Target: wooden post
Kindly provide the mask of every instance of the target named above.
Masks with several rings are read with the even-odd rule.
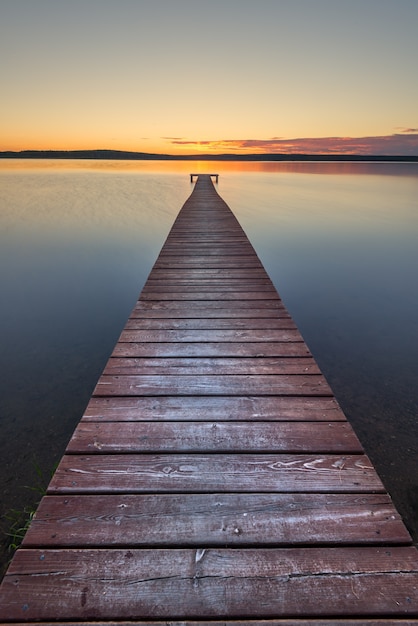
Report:
[[[206,174],[211,177],[215,177],[215,183],[217,184],[218,182],[219,174]],[[199,174],[191,173],[190,176],[190,182],[193,183],[193,181],[194,177],[198,178]]]

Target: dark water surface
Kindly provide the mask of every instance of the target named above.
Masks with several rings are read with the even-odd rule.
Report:
[[[64,450],[176,216],[191,191],[189,172],[212,171],[220,173],[218,190],[242,224],[371,459],[412,534],[418,540],[418,313],[418,164],[364,163],[252,163],[64,161],[0,161],[0,364],[1,368],[0,429],[2,460],[0,472],[2,531],[8,528],[7,513],[36,501],[38,494],[27,487],[36,487],[41,471],[45,484]]]

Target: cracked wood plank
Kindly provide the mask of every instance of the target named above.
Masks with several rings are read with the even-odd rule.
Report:
[[[170,550],[158,549],[34,550],[22,549],[18,552],[5,578],[2,593],[3,602],[0,615],[16,620],[27,619],[54,620],[59,613],[60,619],[142,619],[233,618],[306,616],[315,617],[323,616],[346,617],[354,608],[364,616],[395,616],[418,615],[418,575],[415,549],[407,547],[379,548],[349,548],[235,549],[186,549]]]

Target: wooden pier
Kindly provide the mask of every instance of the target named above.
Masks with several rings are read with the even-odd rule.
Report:
[[[17,551],[0,588],[0,622],[15,622],[127,624],[251,624],[255,625],[410,624],[418,622],[418,556],[410,537],[381,482],[240,225],[215,190],[210,176],[199,175],[195,188],[179,214],[37,512],[21,548]]]

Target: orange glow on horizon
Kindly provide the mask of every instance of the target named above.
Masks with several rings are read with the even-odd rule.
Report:
[[[193,140],[166,137],[155,140],[145,139],[141,141],[132,139],[119,142],[115,140],[107,141],[105,137],[85,137],[79,140],[76,135],[70,138],[53,139],[34,137],[4,139],[0,147],[0,151],[51,150],[55,151],[90,150],[110,150],[134,152],[143,152],[148,154],[182,156],[199,156],[223,154],[237,155],[282,154],[365,155],[393,155],[418,156],[418,129],[409,128],[390,135],[362,137],[315,137],[299,138],[241,139]]]

